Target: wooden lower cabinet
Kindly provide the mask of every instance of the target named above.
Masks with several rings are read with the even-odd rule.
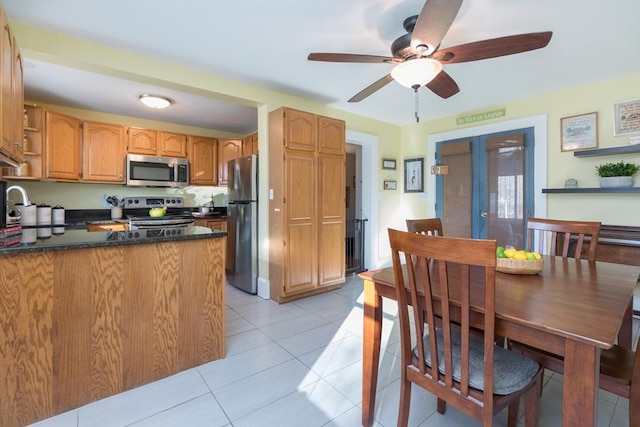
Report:
[[[0,353],[0,425],[4,427],[24,426],[97,400],[148,383],[225,356],[225,323],[224,318],[226,237],[206,239],[40,252],[0,256],[0,342],[2,346]]]
[[[195,226],[202,226],[207,227],[213,230],[223,231],[227,231],[227,222],[226,218],[208,219],[195,219]]]

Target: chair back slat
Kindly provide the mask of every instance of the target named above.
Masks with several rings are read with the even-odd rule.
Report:
[[[480,298],[484,303],[484,348],[485,352],[484,373],[485,390],[493,390],[493,356],[494,350],[496,241],[492,240],[482,240],[426,235],[389,229],[398,305],[401,335],[401,352],[404,367],[411,365],[416,372],[427,373],[435,387],[447,388],[453,393],[464,396],[469,396],[469,361],[471,329],[470,313],[474,292],[481,292]],[[454,330],[459,334],[461,371],[459,384],[455,384],[453,372],[454,360]],[[471,288],[472,274],[482,274],[484,287]],[[413,313],[415,328],[415,338],[409,332],[409,312]],[[485,405],[492,405],[493,393],[485,393],[484,400]],[[424,338],[428,334],[429,350],[424,347]],[[440,307],[438,319],[435,314],[436,304]],[[444,364],[443,374],[437,369]],[[413,310],[406,304],[412,301]],[[414,358],[413,347],[417,353]],[[402,264],[403,257],[407,264]]]
[[[527,222],[527,250],[536,250],[547,255],[560,256],[565,258],[570,257],[578,259],[584,258],[594,262],[597,248],[601,223],[593,221],[572,221],[536,218],[530,217]],[[583,258],[583,249],[585,246],[585,237],[589,237],[588,247]],[[573,246],[573,255],[571,252]],[[545,250],[548,246],[549,250]]]
[[[443,236],[443,232],[442,223],[440,218],[434,217],[436,218],[416,219],[406,219],[407,230],[412,233],[415,233],[431,235]]]

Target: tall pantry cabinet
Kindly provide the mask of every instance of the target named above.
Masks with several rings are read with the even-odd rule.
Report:
[[[281,108],[270,113],[269,120],[270,144],[269,151],[269,187],[274,192],[270,202],[269,224],[270,230],[270,262],[271,298],[278,302],[284,302],[337,288],[344,284],[345,258],[345,122],[288,108]]]

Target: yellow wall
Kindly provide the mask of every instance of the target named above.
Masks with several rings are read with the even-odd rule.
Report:
[[[599,149],[629,145],[629,135],[613,137],[613,103],[631,99],[640,98],[640,73],[633,75],[611,81],[607,81],[562,92],[525,99],[505,105],[489,105],[481,111],[462,112],[458,117],[484,111],[490,111],[501,108],[507,109],[505,117],[495,122],[546,114],[548,123],[547,140],[547,187],[552,188],[560,188],[564,186],[564,181],[569,178],[577,178],[579,187],[599,187],[598,178],[595,172],[596,165],[607,162],[617,162],[621,160],[640,164],[640,153],[591,157],[575,157],[572,152],[562,152],[560,145],[560,120],[564,117],[594,112],[598,112],[598,143]],[[617,193],[607,194],[588,193],[584,194],[547,194],[547,217],[565,219],[598,220],[605,224],[640,226],[640,193]],[[416,153],[426,153],[426,140],[429,135],[461,128],[487,124],[493,121],[484,121],[469,125],[456,126],[455,117],[448,117],[403,128],[403,156],[408,157]],[[640,186],[640,175],[636,174],[634,186]],[[422,213],[427,212],[424,207],[417,212]],[[546,173],[537,169],[536,173]]]

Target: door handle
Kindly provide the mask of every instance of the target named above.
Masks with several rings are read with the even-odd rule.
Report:
[[[488,212],[484,211],[480,213],[480,215],[482,218],[486,218],[488,214],[486,213]]]

